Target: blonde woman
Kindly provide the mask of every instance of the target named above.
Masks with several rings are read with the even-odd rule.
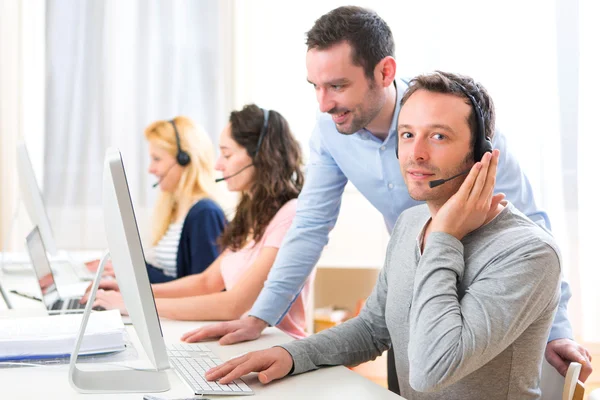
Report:
[[[171,120],[160,120],[149,125],[144,133],[149,145],[150,164],[148,172],[158,178],[158,182],[153,186],[159,186],[160,191],[155,207],[152,228],[152,249],[146,253],[148,274],[151,283],[167,282],[182,277],[203,272],[219,255],[218,240],[225,228],[226,220],[221,208],[214,200],[216,188],[213,171],[214,159],[213,143],[205,132],[197,128],[190,118],[179,116]],[[91,262],[88,267],[96,267],[98,262]]]
[[[207,134],[202,130],[197,128],[189,118],[180,116],[168,121],[157,121],[148,126],[144,133],[149,144],[150,162],[149,172],[159,179],[157,183],[161,190],[155,207],[152,234],[153,251],[149,255],[148,273],[152,283],[164,282],[185,276],[202,272],[218,257],[219,251],[217,241],[225,227],[225,215],[214,199],[216,189],[213,171],[214,160],[213,145]]]

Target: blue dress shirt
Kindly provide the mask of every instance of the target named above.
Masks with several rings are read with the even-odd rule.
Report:
[[[411,199],[403,179],[395,152],[397,140],[397,122],[402,94],[407,86],[405,81],[397,81],[397,94],[395,110],[387,138],[382,141],[366,129],[362,129],[351,135],[339,134],[329,114],[320,114],[310,141],[310,156],[305,183],[298,200],[296,217],[282,244],[264,287],[249,314],[259,318],[272,325],[279,323],[301,290],[306,279],[319,260],[323,247],[327,244],[329,231],[334,227],[339,214],[344,188],[349,179],[383,216],[388,230],[391,231],[400,213],[408,208],[423,203]],[[529,181],[521,170],[516,159],[506,148],[506,138],[497,130],[493,139],[493,147],[500,150],[499,168],[497,174],[495,191],[505,193],[508,200],[535,222],[550,229],[550,224],[546,213],[537,208]],[[572,338],[571,327],[567,317],[567,304],[571,295],[568,283],[564,279],[561,283],[561,300],[548,341],[560,338]]]

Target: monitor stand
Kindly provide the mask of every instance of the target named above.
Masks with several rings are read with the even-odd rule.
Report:
[[[13,308],[11,303],[9,297],[8,293],[6,292],[2,286],[1,281],[0,283],[0,294],[1,294],[8,309],[12,309]]]
[[[166,371],[161,371],[154,369],[143,370],[133,369],[129,370],[87,371],[78,369],[76,363],[80,348],[99,284],[101,279],[104,267],[109,257],[108,250],[103,256],[99,265],[89,298],[84,311],[80,328],[76,339],[75,346],[70,358],[69,379],[71,386],[80,393],[95,393],[160,392],[166,391],[170,389],[170,385]]]

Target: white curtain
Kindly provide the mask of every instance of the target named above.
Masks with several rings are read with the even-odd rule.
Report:
[[[34,170],[39,179],[43,171],[44,134],[45,42],[45,0],[2,0],[0,4],[0,249],[11,251],[18,251],[23,249],[26,235],[31,228],[31,224],[23,207],[20,203],[16,170],[16,142],[23,140],[28,146]]]
[[[190,0],[120,0],[66,2],[58,0],[47,0],[47,87],[45,169],[44,178],[45,198],[59,248],[100,249],[106,244],[101,210],[101,188],[104,152],[107,147],[115,146],[121,149],[141,233],[146,239],[149,231],[149,215],[155,195],[151,187],[155,179],[147,174],[148,161],[147,148],[143,135],[145,126],[157,119],[169,119],[177,115],[187,115],[208,131],[215,142],[230,109],[229,45],[230,37],[225,32],[230,28],[229,3],[215,0],[196,1]]]
[[[600,281],[600,268],[598,254],[598,230],[600,226],[600,216],[598,204],[600,190],[598,188],[598,154],[597,145],[600,131],[598,122],[600,83],[598,76],[600,69],[600,27],[597,20],[600,15],[600,6],[596,0],[580,0],[579,17],[580,15],[579,46],[580,53],[579,60],[579,108],[578,163],[578,205],[579,271],[581,294],[583,337],[587,342],[600,342],[600,292],[598,288]]]
[[[16,165],[14,149],[16,145],[16,133],[18,129],[18,102],[14,101],[18,96],[19,91],[17,78],[19,68],[18,47],[12,39],[19,31],[19,9],[17,1],[7,2],[0,3],[0,61],[0,119],[0,185],[1,189],[0,196],[0,246],[12,247],[12,243],[9,243],[10,227],[17,201],[15,195],[17,187],[12,171]]]

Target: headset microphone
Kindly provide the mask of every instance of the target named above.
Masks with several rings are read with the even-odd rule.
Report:
[[[468,174],[470,170],[466,170],[458,174],[446,179],[442,179],[431,181],[429,183],[430,188],[434,188],[447,182],[462,175]]]
[[[219,183],[220,182],[236,176],[242,172],[246,169],[254,165],[253,163],[250,164],[244,167],[237,172],[231,175],[222,177],[222,178],[215,179],[215,183]]]
[[[263,115],[263,124],[259,136],[257,143],[256,150],[252,156],[253,162],[250,164],[244,167],[235,173],[231,175],[222,177],[222,178],[215,179],[215,184],[220,182],[236,176],[242,172],[246,169],[254,165],[254,161],[259,151],[261,144],[266,133],[267,132],[269,116],[270,111],[267,109],[262,109]]]
[[[158,181],[151,186],[154,188],[156,188],[162,181],[170,171],[178,162],[175,162],[168,168],[164,174],[160,176]]]

